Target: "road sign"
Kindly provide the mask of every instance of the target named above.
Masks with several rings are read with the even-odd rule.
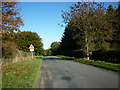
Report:
[[[30,51],[34,51],[34,49],[30,49]]]
[[[29,48],[30,49],[34,49],[34,46],[31,44]]]
[[[32,56],[33,59],[33,56],[34,46],[31,44],[29,48],[31,52]]]
[[[29,48],[31,50],[29,51],[34,51],[34,46],[31,44]]]

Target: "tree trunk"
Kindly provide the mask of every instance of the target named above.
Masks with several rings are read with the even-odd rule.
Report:
[[[87,30],[85,30],[85,36],[86,48],[87,57],[86,57],[89,61],[89,50],[88,43],[88,39]]]

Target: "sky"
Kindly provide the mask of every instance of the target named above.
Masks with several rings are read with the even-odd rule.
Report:
[[[24,25],[23,27],[20,27],[20,30],[23,31],[29,31],[36,32],[40,37],[41,39],[42,37],[43,46],[44,44],[43,48],[46,49],[50,48],[51,43],[56,41],[60,42],[61,40],[61,38],[63,34],[65,27],[61,27],[61,26],[57,24],[59,23],[61,24],[63,20],[61,16],[62,13],[61,10],[65,11],[69,10],[69,6],[73,4],[75,2],[20,2],[19,5],[20,9],[21,7],[20,12],[21,18],[23,19]],[[114,6],[118,6],[118,3],[114,2],[108,2],[110,3],[105,3],[105,6],[108,7],[108,5],[112,4]]]

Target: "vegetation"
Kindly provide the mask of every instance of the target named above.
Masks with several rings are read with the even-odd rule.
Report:
[[[20,32],[19,27],[24,25],[24,24],[20,16],[19,9],[18,7],[17,9],[17,2],[2,2],[2,35],[3,39],[9,41],[7,40],[11,40],[14,39],[13,34],[10,35],[11,32],[12,34],[14,31],[18,32],[19,30]]]
[[[58,50],[58,54],[67,55],[72,56],[73,55],[72,51],[73,53],[73,49],[74,51],[76,48],[76,43],[72,36],[71,37],[72,33],[67,26],[66,28],[63,35],[60,45],[60,46]]]
[[[2,36],[1,35],[0,37],[2,37],[2,52],[3,52],[2,55],[3,59],[13,59],[19,54],[19,50],[21,50],[28,53],[30,44],[33,44],[35,47],[35,55],[40,55],[44,53],[42,53],[43,51],[43,47],[42,40],[38,35],[37,33],[27,31],[25,32],[21,32],[19,28],[19,27],[24,25],[23,21],[20,16],[18,5],[18,2],[2,2],[2,32],[1,31],[0,33],[2,33]]]
[[[43,45],[42,40],[37,33],[29,31],[24,31],[22,32],[16,33],[15,36],[15,42],[17,43],[19,50],[26,51],[26,52],[30,51],[29,48],[30,44],[34,44],[33,45],[35,48],[34,53],[35,51],[35,55],[41,55],[43,51]]]
[[[71,60],[85,64],[92,65],[98,67],[104,68],[110,70],[119,72],[120,70],[120,64],[115,64],[108,62],[101,61],[97,60],[98,61],[84,59],[83,58],[79,59],[81,58],[70,57],[68,56],[56,55],[59,57],[67,59],[71,59]]]
[[[9,58],[14,58],[16,56],[17,48],[15,43],[11,42],[6,42],[4,43],[3,44],[3,48],[2,52],[3,58],[6,58],[4,59]]]
[[[18,5],[18,2],[3,2],[1,3],[2,11],[2,30],[0,33],[0,38],[2,38],[2,61],[3,59],[2,66],[2,88],[36,88],[38,78],[39,78],[40,67],[41,63],[42,60],[40,56],[36,57],[36,59],[32,60],[31,54],[29,51],[28,53],[30,44],[33,44],[35,47],[35,55],[41,55],[43,51],[43,47],[42,40],[38,35],[37,33],[27,31],[25,32],[21,32],[19,28],[24,25],[23,21],[20,16]],[[0,43],[1,45],[1,41]]]
[[[52,53],[50,49],[46,49],[48,50],[44,50],[44,55],[51,55]]]
[[[14,32],[19,32],[19,30],[20,32],[19,27],[24,25],[19,13],[19,9],[17,7],[17,2],[2,2],[2,33],[1,31],[2,35],[2,44],[3,58],[11,58],[15,57],[17,48],[15,43],[12,41],[15,39],[14,34]]]
[[[56,55],[58,51],[57,51],[60,45],[60,42],[53,42],[50,47],[52,47],[50,49],[52,53],[52,55]]]
[[[19,62],[6,65],[5,64],[2,68],[3,73],[2,71],[3,74],[1,75],[3,76],[2,81],[2,88],[37,88],[37,81],[39,77],[41,63],[42,59],[41,59],[42,57],[41,56],[37,56],[36,59],[32,60],[28,60]]]
[[[93,52],[90,58],[93,60],[97,61],[98,60],[109,62],[116,63],[120,63],[120,50],[105,50],[101,49],[103,50],[100,49],[99,50],[93,51]]]
[[[94,53],[98,51],[106,51],[104,52],[99,52],[103,54],[100,54],[103,55],[104,53],[104,59],[102,58],[97,58],[99,60],[114,62],[119,62],[120,59],[115,55],[120,55],[119,51],[120,51],[119,43],[120,37],[119,39],[120,31],[120,9],[120,4],[117,9],[113,8],[113,6],[111,5],[107,8],[105,8],[103,3],[89,2],[79,2],[77,3],[76,3],[71,6],[70,5],[69,11],[62,11],[62,16],[64,24],[66,24],[66,27],[60,44],[57,54],[60,55],[64,55],[81,58],[94,59],[95,59],[95,57],[99,57],[101,55],[96,54]],[[112,56],[111,58],[111,54],[113,56],[114,54],[114,59]],[[93,53],[94,55],[91,54]]]

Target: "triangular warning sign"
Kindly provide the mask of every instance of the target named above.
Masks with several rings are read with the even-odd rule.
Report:
[[[34,46],[31,44],[29,48],[30,49],[34,49]]]

